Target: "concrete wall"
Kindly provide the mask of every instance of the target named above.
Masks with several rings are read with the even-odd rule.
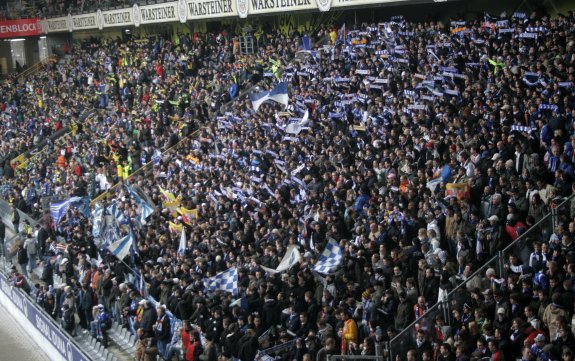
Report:
[[[0,41],[0,71],[2,74],[6,74],[12,71],[12,65],[10,47],[10,42]]]
[[[39,37],[31,37],[26,39],[24,43],[26,58],[26,64],[29,66],[33,65],[39,62],[40,62],[39,50],[38,45],[38,41]]]

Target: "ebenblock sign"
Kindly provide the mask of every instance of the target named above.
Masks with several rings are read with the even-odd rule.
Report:
[[[41,24],[40,19],[21,19],[19,20],[9,20],[0,22],[0,38],[14,38],[26,36],[35,36],[43,34],[43,32]]]
[[[44,337],[46,342],[51,344],[62,356],[66,361],[90,361],[90,359],[83,355],[79,348],[69,340],[69,336],[58,328],[54,323],[50,316],[49,316],[32,305],[31,302],[19,288],[13,287],[4,274],[0,273],[0,291],[7,296],[6,298],[15,306],[38,332]],[[26,324],[22,328],[27,329]]]

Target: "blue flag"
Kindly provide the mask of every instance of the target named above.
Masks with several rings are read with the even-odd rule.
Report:
[[[234,294],[234,295],[238,293],[238,275],[237,270],[235,267],[227,270],[223,272],[219,273],[212,277],[204,280],[204,284],[206,289],[210,291],[216,291],[220,290]]]
[[[140,196],[133,188],[126,184],[126,188],[130,196],[136,203],[141,208],[140,221],[143,225],[144,224],[146,219],[154,212],[154,207],[143,199]]]
[[[272,91],[266,91],[249,95],[252,102],[252,105],[255,111],[259,110],[260,105],[269,100],[272,100],[285,106],[287,106],[289,101],[288,92],[288,86],[286,82],[278,83]]]
[[[125,258],[129,254],[133,244],[133,237],[131,231],[129,234],[117,241],[109,245],[108,250],[116,257],[121,260]]]
[[[73,203],[82,201],[82,197],[72,197],[68,199],[60,202],[50,203],[50,207],[51,215],[54,221],[55,226],[57,227],[61,220],[65,215],[70,207]]]

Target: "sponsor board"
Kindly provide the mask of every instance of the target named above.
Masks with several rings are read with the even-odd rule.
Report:
[[[178,2],[172,2],[170,3],[164,3],[155,5],[143,6],[139,7],[139,24],[145,24],[158,23],[179,21],[178,8]],[[136,21],[134,18],[134,24]]]
[[[279,12],[284,12],[306,10],[317,10],[318,8],[316,0],[247,0],[248,4],[249,14],[253,15],[270,13]]]
[[[53,346],[62,356],[62,358],[68,361],[89,361],[90,359],[82,353],[79,347],[78,347],[70,341],[70,336],[60,329],[55,323],[52,318],[30,301],[21,289],[12,286],[10,282],[4,274],[0,273],[0,292],[4,293],[7,300],[13,304],[15,308],[21,312],[24,317],[28,320],[29,325],[22,325],[25,330],[28,327],[33,327],[44,337],[45,341]]]
[[[0,21],[0,38],[14,38],[26,36],[35,36],[40,35],[44,33],[40,19],[21,19],[17,20],[12,20]]]
[[[69,30],[68,25],[68,18],[66,17],[61,17],[57,18],[53,18],[44,20],[45,25],[44,28],[47,33],[60,32],[64,32]]]
[[[91,13],[91,14],[72,16],[72,30],[79,30],[94,29],[98,28],[97,15],[97,13]]]
[[[237,0],[187,0],[187,18],[190,20],[198,20],[219,17],[238,16],[237,5]]]
[[[129,26],[134,25],[133,19],[132,15],[133,15],[132,9],[129,8],[125,9],[110,11],[102,11],[102,22],[103,28],[121,26]]]

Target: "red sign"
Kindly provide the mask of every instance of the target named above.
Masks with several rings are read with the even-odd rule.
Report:
[[[21,20],[16,20],[0,21],[0,38],[15,38],[27,36],[35,36],[44,34],[41,24],[40,19],[19,19]]]

